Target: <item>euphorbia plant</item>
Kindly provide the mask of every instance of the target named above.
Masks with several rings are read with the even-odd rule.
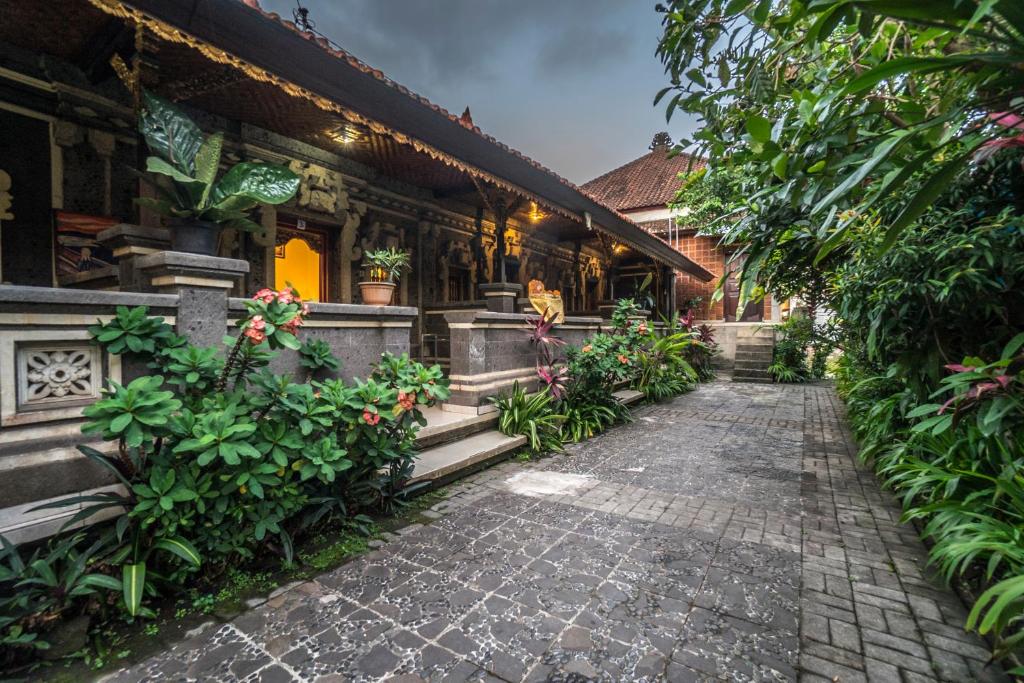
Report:
[[[265,549],[291,559],[293,535],[331,514],[349,524],[361,511],[390,510],[410,492],[416,426],[426,423],[420,409],[448,397],[447,383],[437,365],[429,369],[407,358],[385,354],[370,378],[350,384],[337,380],[296,382],[263,368],[277,350],[290,351],[300,345],[296,337],[308,308],[291,288],[260,291],[249,301],[237,338],[227,337],[228,357],[222,364],[214,349],[198,349],[182,341],[162,322],[143,323],[144,312],[122,310],[113,321],[95,326],[93,336],[107,338],[160,372],[123,386],[112,384],[103,399],[87,409],[88,429],[117,444],[111,453],[81,445],[81,452],[112,472],[124,490],[73,497],[44,507],[83,506],[70,522],[75,523],[107,508],[124,512],[113,522],[92,528],[100,538],[92,556],[111,572],[120,571],[126,611],[132,615],[147,614],[144,598],[185,584],[201,562],[209,574]],[[316,353],[325,368],[338,363],[325,348]],[[121,343],[130,327],[138,341]]]

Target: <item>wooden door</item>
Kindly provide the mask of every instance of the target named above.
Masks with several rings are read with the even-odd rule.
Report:
[[[727,267],[733,267],[725,282],[723,299],[724,307],[724,319],[728,322],[758,322],[763,321],[764,301],[748,302],[741,313],[737,317],[740,295],[740,287],[739,274],[742,269],[742,259],[731,263],[726,263]]]

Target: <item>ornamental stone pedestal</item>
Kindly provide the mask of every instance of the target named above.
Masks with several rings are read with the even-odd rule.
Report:
[[[149,281],[151,288],[160,293],[175,294],[179,297],[176,327],[178,333],[187,336],[192,343],[201,347],[219,346],[227,330],[228,310],[228,295],[238,281],[248,273],[249,265],[247,261],[173,251],[163,251],[140,257],[136,264],[139,270]]]
[[[170,245],[170,235],[168,229],[130,224],[118,224],[99,233],[97,239],[102,245],[110,249],[113,255],[117,259],[119,272],[119,290],[124,291],[150,291],[148,279],[139,272],[136,261],[141,257],[168,249]]]
[[[515,313],[517,301],[523,290],[522,285],[515,283],[492,283],[479,285],[479,288],[487,303],[487,310],[491,312],[504,313]]]

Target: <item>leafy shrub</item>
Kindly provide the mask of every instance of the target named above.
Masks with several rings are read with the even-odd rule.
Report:
[[[808,351],[813,335],[813,321],[802,315],[792,315],[776,328],[776,340],[774,344],[772,362],[768,369],[775,381],[785,383],[805,382],[811,375],[808,365]]]
[[[492,404],[496,406],[500,414],[498,429],[505,435],[527,435],[531,452],[535,454],[554,451],[558,452],[562,451],[563,438],[561,424],[565,417],[555,412],[555,400],[546,387],[530,396],[516,381],[509,396],[491,398]]]
[[[248,314],[239,324],[239,335],[226,338],[226,357],[184,343],[162,320],[146,318],[145,309],[120,309],[113,321],[92,327],[92,335],[113,353],[129,353],[159,372],[122,385],[111,382],[100,400],[87,407],[85,431],[99,434],[112,448],[98,450],[80,445],[82,453],[110,471],[123,486],[123,491],[74,496],[42,507],[84,506],[68,524],[111,508],[123,513],[114,520],[56,542],[49,555],[35,555],[26,563],[6,541],[0,567],[0,634],[23,647],[41,647],[34,627],[98,591],[119,591],[119,604],[129,616],[149,615],[148,599],[194,582],[200,566],[206,578],[258,554],[277,553],[290,563],[294,537],[329,517],[365,521],[364,512],[389,512],[404,502],[413,468],[415,433],[425,421],[420,409],[448,397],[448,384],[437,365],[429,369],[405,356],[383,355],[368,379],[348,384],[336,379],[298,383],[265,369],[275,349],[300,350],[297,335],[308,309],[294,290],[262,290],[246,303]],[[305,367],[329,368],[333,357],[319,345],[308,344]]]

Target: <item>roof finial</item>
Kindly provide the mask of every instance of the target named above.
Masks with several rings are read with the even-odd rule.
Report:
[[[469,106],[467,106],[464,111],[460,118],[460,122],[466,127],[473,128],[474,126]]]
[[[674,145],[673,141],[668,132],[663,131],[655,134],[651,143],[649,149],[653,151],[658,150],[666,150]]]

